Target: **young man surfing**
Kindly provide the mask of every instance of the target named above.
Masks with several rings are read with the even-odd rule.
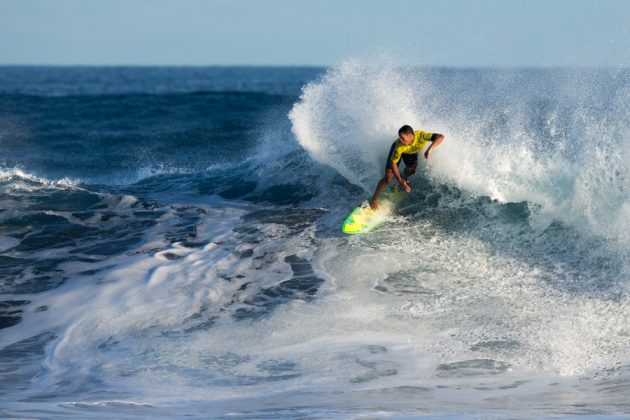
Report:
[[[419,131],[415,131],[408,125],[404,125],[398,131],[399,138],[395,140],[390,149],[387,159],[384,177],[378,183],[370,204],[371,209],[378,210],[378,205],[377,200],[384,187],[395,177],[399,184],[404,188],[406,192],[412,191],[407,182],[408,178],[415,173],[418,160],[418,153],[426,146],[427,142],[432,142],[424,154],[425,159],[429,159],[431,152],[435,148],[443,141],[444,137],[442,134]],[[402,158],[405,164],[403,176],[401,176],[398,167]]]

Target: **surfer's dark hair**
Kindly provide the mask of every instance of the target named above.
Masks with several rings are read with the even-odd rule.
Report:
[[[411,126],[407,125],[403,125],[398,131],[398,134],[414,134],[414,132]]]

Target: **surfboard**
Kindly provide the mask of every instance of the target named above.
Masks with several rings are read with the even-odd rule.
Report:
[[[379,210],[373,210],[369,205],[369,200],[365,201],[361,206],[354,209],[346,218],[342,226],[342,232],[348,234],[362,234],[370,232],[385,222],[395,209],[396,205],[406,196],[406,193],[399,184],[395,183],[394,185],[385,189],[380,195],[378,200]]]

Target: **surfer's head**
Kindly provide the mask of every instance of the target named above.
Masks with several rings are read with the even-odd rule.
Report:
[[[408,125],[404,125],[398,130],[398,134],[400,139],[403,144],[408,145],[412,144],[414,140],[414,132],[411,126]]]

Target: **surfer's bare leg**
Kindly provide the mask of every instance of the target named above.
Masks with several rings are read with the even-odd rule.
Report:
[[[394,175],[391,169],[387,169],[384,176],[378,183],[372,199],[370,203],[370,207],[377,211],[378,207],[377,201],[378,197],[387,184],[393,180]]]
[[[417,162],[412,165],[408,166],[406,164],[403,175],[403,179],[408,180],[409,177],[415,173],[417,166]]]

